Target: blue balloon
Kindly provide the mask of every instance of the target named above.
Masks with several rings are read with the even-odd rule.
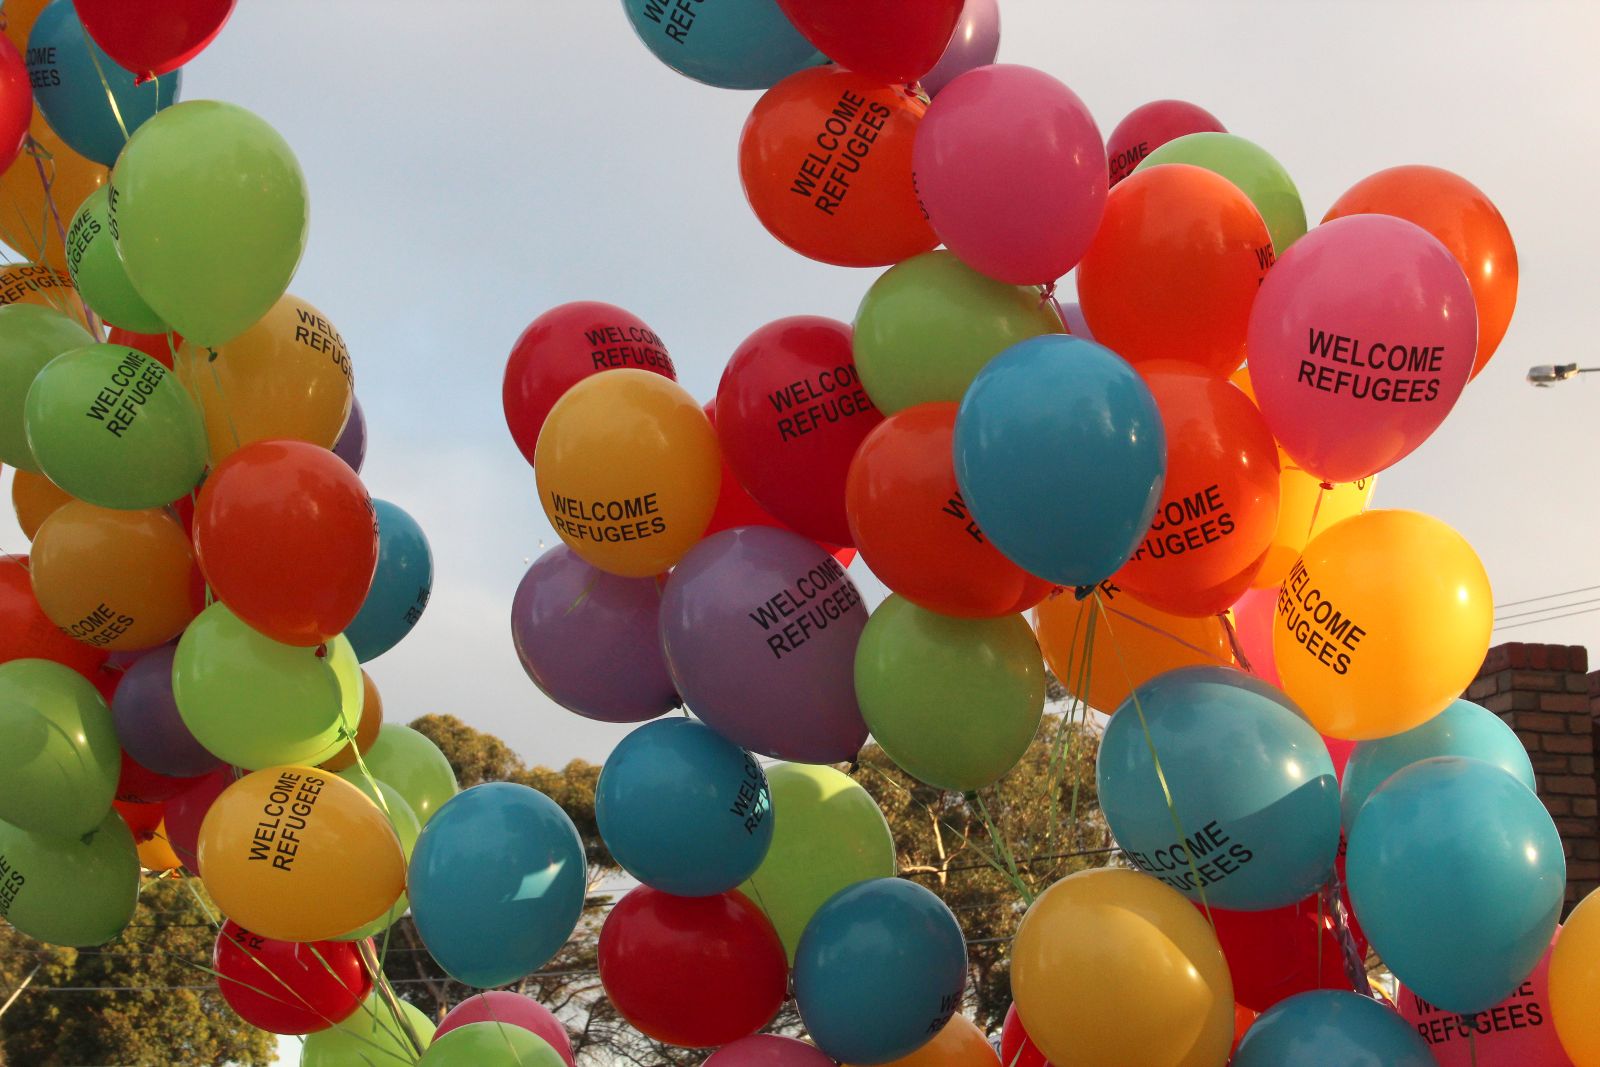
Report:
[[[1490,763],[1513,775],[1530,790],[1536,789],[1533,767],[1522,740],[1497,715],[1475,703],[1458,699],[1432,720],[1401,734],[1355,744],[1344,772],[1341,793],[1343,827],[1349,833],[1357,813],[1370,794],[1394,773],[1420,760],[1443,756],[1467,757]]]
[[[409,866],[407,889],[417,930],[431,955],[454,979],[479,988],[497,987],[519,980],[547,963],[563,947],[579,920],[585,899],[587,866],[582,842],[570,818],[546,795],[520,784],[498,782],[478,785],[456,795],[438,809],[418,837]]]
[[[1426,1043],[1397,1013],[1368,997],[1345,991],[1320,990],[1298,994],[1272,1006],[1251,1024],[1232,1059],[1232,1067],[1437,1067]]]
[[[783,13],[776,0],[623,0],[623,7],[636,33],[655,56],[672,69],[702,83],[728,89],[766,89],[798,70],[828,62],[798,31]]]
[[[1066,587],[1098,584],[1122,566],[1145,536],[1160,498],[1166,470],[1166,439],[1161,416],[1150,390],[1127,362],[1099,344],[1065,335],[1045,335],[1010,346],[985,366],[964,395],[955,425],[953,450],[957,483],[980,528],[997,549],[1027,571]]]
[[[675,896],[713,896],[738,886],[757,870],[770,847],[775,819],[766,776],[755,758],[702,724],[684,717],[654,721],[631,732],[607,757],[596,788],[595,811],[599,832],[613,858],[640,882]]]
[[[428,541],[417,522],[400,507],[384,500],[374,499],[379,535],[379,553],[372,585],[358,614],[344,632],[362,664],[371,661],[389,650],[408,634],[421,616],[430,598],[433,573],[433,561]]]
[[[1566,866],[1560,836],[1541,800],[1512,775],[1489,763],[1461,757],[1435,757],[1412,764],[1383,782],[1360,809],[1348,840],[1346,867],[1349,890],[1356,915],[1372,946],[1407,989],[1447,1011],[1463,1015],[1491,1008],[1511,994],[1531,974],[1555,932],[1565,888]]]
[[[796,1002],[808,1032],[819,1049],[836,1060],[853,1064],[879,1064],[905,1056],[933,1038],[958,1008],[966,986],[967,958],[963,932],[949,908],[929,890],[901,878],[880,878],[858,883],[832,895],[808,922],[796,950],[793,975]]]
[[[181,86],[181,71],[175,71],[135,86],[135,74],[118,65],[86,32],[70,0],[53,0],[39,15],[29,35],[26,60],[35,99],[50,128],[75,152],[108,167],[114,164],[129,136],[158,111],[176,102]]]
[[[1263,910],[1292,905],[1316,891],[1332,874],[1340,838],[1338,785],[1331,759],[1319,734],[1279,690],[1235,669],[1205,666],[1168,671],[1138,688],[1113,716],[1104,733],[1096,766],[1100,804],[1117,842],[1139,868],[1193,898],[1228,910]],[[1181,842],[1151,751],[1153,746],[1183,830]],[[1139,720],[1141,707],[1149,734]]]

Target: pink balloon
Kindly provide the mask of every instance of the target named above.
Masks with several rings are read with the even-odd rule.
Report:
[[[834,1061],[813,1046],[798,1040],[777,1035],[757,1034],[739,1040],[725,1046],[706,1059],[701,1067],[835,1067]]]
[[[1335,770],[1336,780],[1342,784],[1342,778],[1349,760],[1355,748],[1356,742],[1325,736],[1322,738],[1328,751]]]
[[[530,997],[507,991],[489,991],[467,998],[446,1014],[436,1030],[435,1039],[454,1029],[473,1023],[494,1022],[515,1026],[531,1032],[551,1045],[569,1067],[574,1067],[574,1057],[566,1029],[549,1010]]]
[[[1105,154],[1100,132],[1086,106],[1072,90],[1045,73],[1025,66],[1001,64],[975,68],[950,82],[929,107],[916,136],[913,162],[919,196],[940,239],[963,262],[992,278],[1015,285],[1049,284],[1068,272],[1084,254],[1099,227],[1108,189]]]
[[[1145,157],[1169,141],[1194,133],[1205,132],[1227,132],[1221,122],[1208,111],[1188,102],[1172,99],[1163,99],[1141,105],[1124,118],[1113,131],[1107,143],[1107,153],[1109,160],[1109,181],[1112,186],[1130,174]]]
[[[1249,589],[1232,606],[1235,633],[1251,673],[1274,686],[1282,686],[1275,663],[1272,635],[1279,587]]]
[[[1459,264],[1442,244],[1415,224],[1386,215],[1353,215],[1320,225],[1290,247],[1267,273],[1253,306],[1247,333],[1251,382],[1270,429],[1289,456],[1310,474],[1329,482],[1352,482],[1376,473],[1405,457],[1427,439],[1453,408],[1471,373],[1476,348],[1477,316],[1471,289]]]

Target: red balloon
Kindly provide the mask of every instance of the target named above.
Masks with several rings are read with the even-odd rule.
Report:
[[[177,334],[146,334],[138,333],[114,326],[109,328],[108,343],[130,347],[147,355],[161,363],[169,370],[173,369],[173,352],[183,344],[183,338]]]
[[[23,658],[47,659],[60,663],[92,679],[96,669],[106,661],[107,653],[66,636],[44,613],[34,594],[26,556],[0,555],[0,663]]]
[[[697,898],[676,897],[641,885],[628,893],[607,916],[598,943],[598,967],[603,988],[621,1015],[644,1034],[669,1044],[697,1048],[720,1046],[757,1032],[773,1018],[786,995],[787,971],[785,951],[771,923],[756,905],[738,891]]]
[[[200,777],[182,778],[163,775],[147,769],[123,751],[121,755],[121,767],[116,792],[116,800],[136,804],[159,804],[199,784]]]
[[[198,837],[201,825],[213,802],[237,778],[233,767],[224,766],[197,778],[186,780],[192,783],[164,803],[166,830],[169,845],[185,866],[196,874],[201,874],[198,859]]]
[[[1028,1035],[1013,1002],[1008,1008],[1004,1021],[1001,1036],[1000,1060],[1004,1067],[1053,1067]]]
[[[884,420],[862,387],[853,357],[851,327],[841,322],[812,315],[781,319],[757,330],[739,346],[725,369],[717,392],[718,436],[726,462],[756,503],[784,524],[807,537],[837,545],[853,543],[845,506],[845,483],[857,446]]]
[[[22,153],[33,111],[33,94],[27,68],[17,46],[7,38],[0,42],[0,171],[7,169]]]
[[[573,384],[603,370],[627,368],[649,370],[676,381],[676,371],[661,338],[638,318],[622,308],[601,302],[581,301],[561,305],[540,315],[519,336],[509,356],[502,388],[503,409],[512,436],[528,463],[533,465],[538,435],[553,405]]]
[[[74,0],[74,5],[86,31],[119,65],[139,76],[140,82],[183,66],[214,40],[234,9],[236,0]]]
[[[1319,898],[1315,895],[1285,908],[1251,912],[1210,909],[1215,932],[1230,968],[1237,1003],[1261,1012],[1292,995],[1314,989],[1351,990],[1333,916],[1324,908],[1319,912]]]
[[[1234,1037],[1230,1054],[1235,1053],[1245,1034],[1258,1016],[1258,1012],[1236,1002],[1235,1007],[1235,1020]]]
[[[1188,102],[1172,99],[1163,99],[1144,104],[1127,115],[1112,132],[1107,143],[1110,184],[1114,186],[1133,171],[1144,158],[1161,146],[1180,137],[1199,132],[1228,132],[1219,120],[1206,110]]]
[[[212,958],[222,996],[244,1021],[274,1034],[301,1035],[328,1029],[355,1013],[374,985],[362,962],[356,943],[336,941],[290,942],[264,938],[229,920],[220,929]]]
[[[141,844],[151,839],[160,827],[164,814],[164,806],[160,803],[144,803],[114,800],[113,806],[128,827],[136,842]]]
[[[201,569],[218,599],[250,626],[274,640],[301,647],[317,646],[340,634],[357,615],[370,589],[377,562],[378,532],[372,501],[354,471],[330,450],[302,441],[272,440],[249,443],[213,468],[199,494],[193,531],[194,547]]]
[[[777,0],[785,15],[814,46],[841,66],[892,83],[910,83],[930,72],[950,43],[964,0],[841,0]]]

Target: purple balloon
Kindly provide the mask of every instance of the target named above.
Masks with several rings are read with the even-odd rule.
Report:
[[[702,1067],[835,1067],[834,1061],[812,1045],[789,1037],[767,1034],[758,1034],[741,1039],[723,1047],[704,1061]]]
[[[661,598],[661,640],[679,693],[693,713],[735,745],[773,757],[807,764],[852,761],[868,735],[854,692],[854,662],[857,644],[868,614],[858,591],[837,560],[811,540],[789,531],[770,527],[739,527],[713,535],[693,548],[671,573]]]
[[[1000,42],[1000,16],[998,0],[966,0],[947,48],[934,68],[919,81],[922,89],[931,99],[952,80],[969,70],[995,62]]]
[[[559,545],[536,559],[517,588],[511,611],[512,636],[523,667],[539,689],[561,706],[593,720],[631,724],[654,718],[681,704],[663,657],[656,624],[661,596],[656,578],[626,578],[604,573],[581,560],[566,545]]]
[[[1079,304],[1062,302],[1057,305],[1063,320],[1071,336],[1077,337],[1085,340],[1093,341],[1094,337]]]
[[[358,474],[363,466],[367,443],[367,434],[364,413],[358,399],[353,398],[350,412],[345,425],[331,450]]]
[[[127,668],[115,692],[112,704],[115,731],[124,750],[135,762],[152,771],[172,777],[192,778],[210,773],[225,764],[197,741],[182,720],[173,695],[172,678],[175,646],[169,645],[151,650]]]

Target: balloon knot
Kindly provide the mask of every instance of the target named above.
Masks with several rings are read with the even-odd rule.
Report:
[[[1093,594],[1097,587],[1093,584],[1078,586],[1074,589],[1074,596],[1077,601],[1083,601]]]
[[[208,362],[214,362],[218,357],[218,353],[215,349],[208,346],[207,350],[208,354]]]
[[[328,655],[328,645],[324,643],[317,646],[315,653],[316,657],[320,659],[326,658]]]
[[[1336,487],[1331,483],[1327,481],[1320,482],[1320,489],[1327,491],[1333,490]]]
[[[856,774],[860,771],[861,766],[859,758],[857,758],[852,760],[847,773],[852,776]]]

